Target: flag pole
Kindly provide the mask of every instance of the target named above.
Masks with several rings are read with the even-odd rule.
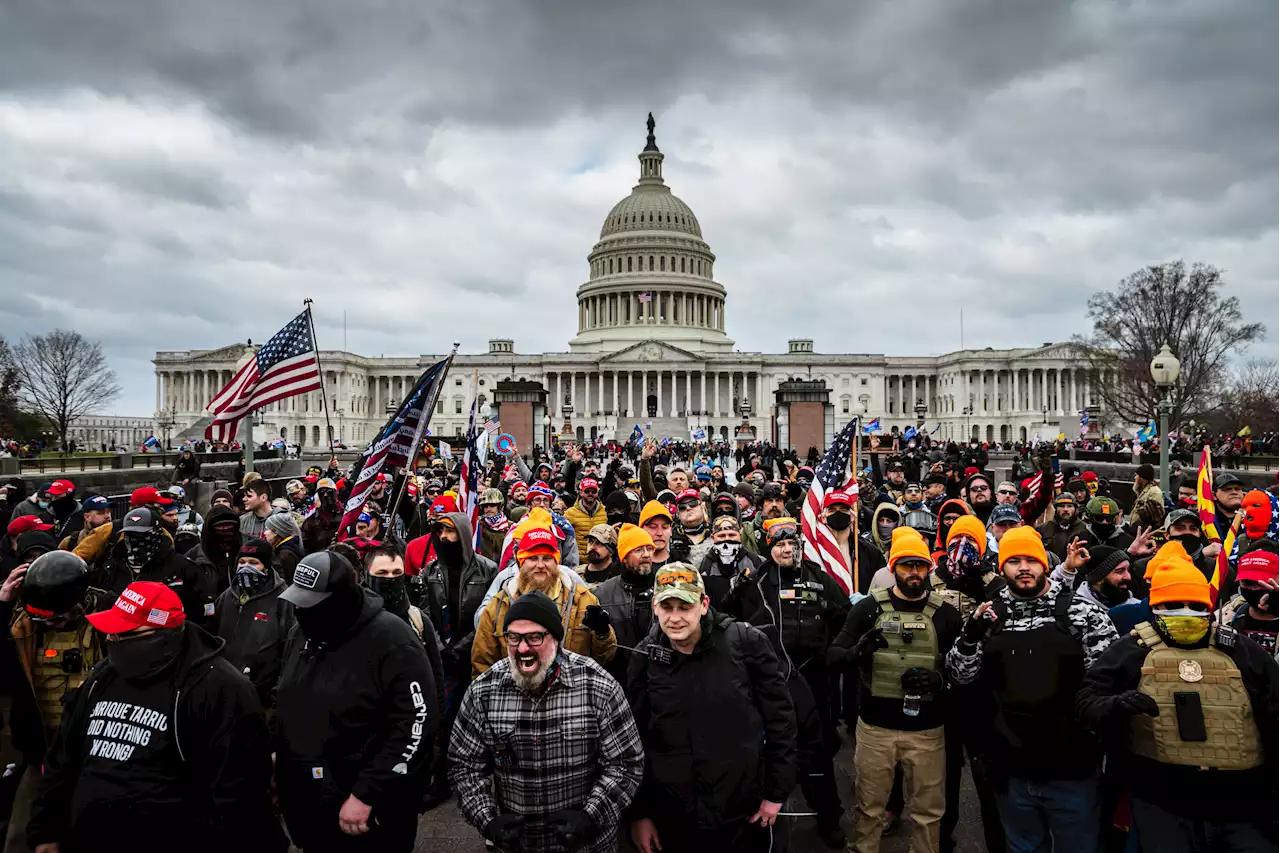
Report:
[[[447,359],[439,380],[434,383],[434,389],[430,395],[430,399],[425,402],[413,442],[407,457],[407,466],[410,472],[417,459],[420,451],[427,424],[436,406],[439,394],[460,345],[460,341],[454,341],[451,352]],[[395,518],[400,503],[407,488],[408,476],[401,478],[400,485],[388,516],[390,520]]]
[[[309,329],[311,336],[317,369],[320,374],[321,388],[321,404],[326,423],[327,445],[327,451],[331,459],[334,455],[333,440],[334,439],[329,408],[327,400],[328,396],[324,372],[322,367],[312,311],[312,299],[304,298],[304,304],[307,315]]]

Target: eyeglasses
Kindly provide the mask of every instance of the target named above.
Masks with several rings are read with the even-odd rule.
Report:
[[[532,649],[537,649],[541,646],[549,634],[545,631],[536,631],[522,634],[514,632],[506,632],[505,635],[507,642],[510,647],[518,648],[522,642]]]
[[[969,490],[971,492],[985,492],[990,491],[990,487],[983,485],[975,485],[970,485]]]
[[[1014,496],[1016,497],[1018,493],[1014,491],[1006,490],[999,490],[997,494],[1004,496]]]
[[[700,502],[696,501],[686,501],[677,505],[678,510],[683,511],[693,509],[700,505]]]

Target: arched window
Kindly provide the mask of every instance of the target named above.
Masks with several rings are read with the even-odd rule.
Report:
[[[649,271],[654,271],[655,267],[655,260],[654,256],[649,256],[648,261],[648,267]]]
[[[611,275],[613,272],[613,259],[609,259],[608,264],[608,271]]]
[[[683,273],[685,272],[685,258],[681,256],[680,261],[680,272]]]
[[[629,272],[633,271],[633,266],[632,262],[633,260],[631,256],[628,256],[627,261],[627,271]]]
[[[321,446],[321,441],[320,428],[318,425],[312,427],[312,444],[316,446]]]
[[[665,261],[666,261],[665,256],[659,256],[659,271],[665,271],[666,267]]]

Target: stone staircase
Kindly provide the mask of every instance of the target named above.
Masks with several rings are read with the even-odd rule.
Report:
[[[637,423],[647,438],[652,438],[659,440],[666,438],[689,440],[690,432],[687,419],[680,417],[666,418],[641,416],[643,417],[621,418],[617,434],[620,440],[625,440],[631,436],[634,427]]]

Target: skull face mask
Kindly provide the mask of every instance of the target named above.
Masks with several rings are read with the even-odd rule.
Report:
[[[144,533],[128,533],[124,535],[126,554],[126,562],[129,567],[136,571],[143,569],[160,552],[162,534],[158,529]]]

